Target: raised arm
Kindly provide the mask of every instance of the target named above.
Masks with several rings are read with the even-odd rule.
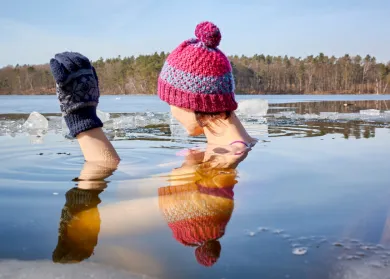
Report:
[[[57,94],[60,104],[61,112],[63,113],[65,121],[70,131],[71,136],[77,138],[86,161],[101,162],[119,162],[119,156],[112,145],[107,138],[102,130],[103,124],[97,115],[96,110],[99,100],[100,95],[98,78],[95,70],[87,57],[75,52],[65,52],[56,54],[54,58],[50,60],[50,67],[56,83]]]

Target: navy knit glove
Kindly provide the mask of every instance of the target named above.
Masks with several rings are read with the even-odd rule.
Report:
[[[75,137],[80,133],[95,128],[104,126],[97,116],[96,111],[100,95],[97,76],[94,68],[87,57],[75,52],[63,52],[54,56],[56,57],[50,60],[50,65],[52,73],[56,82],[56,91],[60,104],[61,111],[63,112],[65,121],[70,131],[71,136]]]

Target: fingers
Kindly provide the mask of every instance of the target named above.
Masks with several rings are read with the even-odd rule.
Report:
[[[50,60],[50,65],[52,73],[55,79],[57,84],[65,82],[69,75],[73,74],[77,72],[82,69],[89,69],[93,68],[88,58],[81,54],[76,52],[63,52],[55,55],[55,58]],[[98,81],[97,75],[95,69],[93,69],[93,73],[97,81]]]
[[[69,53],[64,52],[66,53],[60,53],[55,55],[55,59],[62,65],[71,73],[75,72],[79,70],[79,67],[70,59],[69,54]]]
[[[88,58],[79,53],[75,52],[71,52],[73,53],[68,53],[68,55],[69,59],[73,61],[73,63],[77,65],[80,69],[89,69],[91,68],[91,64]]]
[[[88,58],[79,53],[75,52],[62,52],[64,53],[59,53],[55,55],[55,60],[56,60],[65,67],[65,69],[71,73],[75,72],[81,69],[91,69],[91,64]]]
[[[69,71],[68,71],[64,68],[62,64],[61,64],[54,58],[50,60],[50,65],[51,71],[57,84],[65,81],[69,75]]]

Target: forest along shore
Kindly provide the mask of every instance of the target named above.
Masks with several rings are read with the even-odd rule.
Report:
[[[368,55],[364,57],[346,55],[338,58],[330,57],[321,53],[317,56],[309,56],[305,58],[257,55],[251,57],[234,55],[229,57],[233,68],[237,94],[390,94],[390,61],[386,64],[378,63],[375,58]],[[109,95],[118,94],[155,94],[157,90],[157,78],[168,53],[162,52],[149,55],[145,55],[107,59],[102,58],[93,62],[99,77],[101,93]],[[55,94],[55,84],[48,64],[41,65],[25,65],[7,66],[0,69],[0,95],[10,95],[14,94],[29,95]]]

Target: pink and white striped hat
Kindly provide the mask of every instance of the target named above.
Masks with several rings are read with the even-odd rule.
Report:
[[[232,111],[237,109],[237,103],[234,96],[234,81],[231,64],[225,55],[217,48],[221,39],[221,34],[219,28],[211,22],[202,22],[196,26],[195,34],[197,38],[187,40],[180,44],[167,58],[158,79],[158,94],[161,99],[171,105],[196,111],[203,112],[219,112]]]

